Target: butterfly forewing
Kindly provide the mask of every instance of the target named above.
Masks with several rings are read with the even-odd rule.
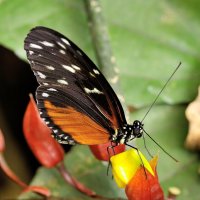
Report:
[[[25,40],[25,49],[32,69],[40,85],[37,90],[36,96],[41,116],[46,122],[49,127],[52,128],[55,137],[62,143],[72,143],[76,142],[84,144],[95,144],[106,143],[111,137],[115,130],[123,126],[126,122],[121,104],[111,87],[102,74],[91,60],[72,42],[67,38],[55,31],[44,27],[37,27],[32,29]]]

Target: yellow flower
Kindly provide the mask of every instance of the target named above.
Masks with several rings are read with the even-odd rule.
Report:
[[[131,149],[122,153],[112,156],[110,160],[111,160],[113,175],[118,187],[123,188],[127,187],[126,186],[133,177],[139,168],[143,165],[148,172],[154,176],[154,172],[151,167],[149,163],[140,151],[135,149]],[[144,170],[144,174],[145,176],[145,172]]]

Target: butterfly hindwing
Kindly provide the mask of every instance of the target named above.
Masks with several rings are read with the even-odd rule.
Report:
[[[107,81],[91,60],[72,42],[67,38],[55,31],[44,27],[37,27],[32,29],[25,40],[25,49],[33,71],[40,85],[37,90],[36,96],[41,116],[46,122],[49,127],[53,130],[54,134],[61,143],[72,143],[76,142],[84,144],[95,144],[106,143],[114,132],[126,122],[122,107],[116,95]]]

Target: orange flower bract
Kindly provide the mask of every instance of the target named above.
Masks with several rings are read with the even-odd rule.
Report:
[[[111,142],[107,142],[109,143],[96,145],[91,145],[89,146],[91,151],[92,151],[93,155],[99,160],[104,161],[109,161],[110,157],[114,155],[114,153],[117,154],[121,153],[125,151],[125,145],[123,144],[118,145],[112,148],[109,148],[107,151],[107,148],[111,146]],[[108,151],[109,149],[109,153]]]
[[[145,168],[141,167],[139,168],[134,176],[127,185],[125,190],[128,198],[128,200],[164,200],[164,195],[161,187],[159,183],[158,177],[156,171],[157,162],[158,158],[156,157],[154,157],[150,162],[150,164],[155,174],[155,176],[151,176],[153,175],[147,171],[145,176],[144,169]]]

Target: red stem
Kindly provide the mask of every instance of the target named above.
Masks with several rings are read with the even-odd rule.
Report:
[[[2,170],[7,176],[7,177],[17,184],[23,188],[23,192],[26,192],[31,191],[36,193],[44,197],[49,197],[51,194],[49,190],[47,188],[38,186],[29,186],[21,180],[20,181],[19,177],[14,174],[14,173],[9,167],[5,159],[4,158],[3,153],[0,153],[0,169],[2,169]]]
[[[73,177],[70,175],[63,162],[61,162],[57,167],[62,176],[63,176],[64,180],[74,187],[82,193],[88,196],[95,198],[101,198],[101,196],[97,195],[95,192],[88,188]]]
[[[73,177],[71,176],[64,165],[64,163],[62,162],[57,166],[58,170],[63,177],[65,181],[74,187],[79,191],[84,194],[88,196],[96,199],[111,200],[125,200],[122,198],[107,198],[96,194],[95,192],[88,188]]]
[[[14,173],[9,167],[7,164],[5,159],[4,158],[2,153],[0,153],[0,167],[5,174],[13,181],[19,185],[23,188],[24,188],[24,189],[28,187],[28,185],[26,184],[17,177]]]

